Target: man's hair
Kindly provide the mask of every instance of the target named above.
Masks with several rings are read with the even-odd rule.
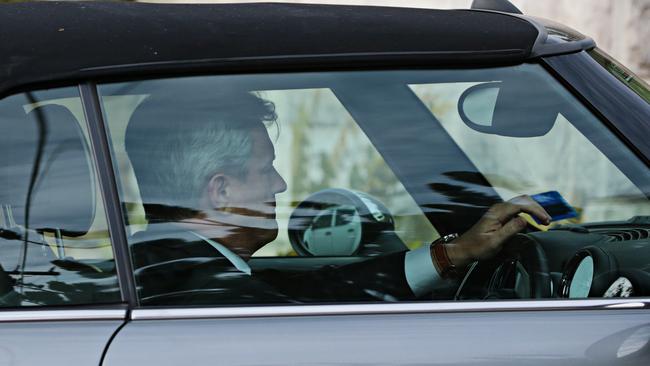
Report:
[[[210,178],[219,171],[241,177],[246,174],[246,165],[252,149],[251,131],[256,128],[265,128],[265,123],[277,120],[273,103],[248,92],[231,92],[203,94],[193,93],[182,95],[151,95],[141,103],[133,114],[127,128],[125,140],[125,148],[132,164],[148,219],[177,219],[196,209],[200,197]]]

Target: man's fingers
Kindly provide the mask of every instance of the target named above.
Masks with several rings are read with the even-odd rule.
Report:
[[[459,245],[456,252],[462,252],[462,255],[468,258],[486,258],[498,251],[506,240],[526,228],[527,222],[517,214],[524,212],[534,216],[544,223],[550,223],[550,217],[542,207],[528,196],[520,196],[509,201],[497,204],[491,207],[481,220],[476,224],[467,232],[460,237],[458,242],[469,243],[468,245]]]
[[[522,211],[535,216],[542,221],[547,220],[550,224],[551,217],[541,205],[537,202],[527,195],[524,195],[513,198],[511,202],[521,206],[523,210]]]
[[[527,224],[525,220],[522,217],[516,216],[510,220],[499,230],[494,234],[494,240],[499,246],[509,238],[514,235],[521,231],[525,228]]]
[[[542,206],[527,196],[519,196],[509,201],[493,206],[492,210],[492,214],[496,216],[500,222],[505,223],[509,221],[513,217],[522,212],[524,212],[534,216],[546,224],[550,223],[551,218]]]

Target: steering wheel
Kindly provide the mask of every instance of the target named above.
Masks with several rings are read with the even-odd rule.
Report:
[[[501,251],[493,258],[485,260],[480,260],[471,265],[456,294],[455,300],[538,298],[551,298],[553,293],[551,277],[549,273],[546,255],[540,244],[526,234],[516,234],[504,244]]]

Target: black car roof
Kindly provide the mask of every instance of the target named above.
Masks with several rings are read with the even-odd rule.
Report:
[[[427,65],[454,64],[518,63],[527,59],[540,32],[534,25],[524,19],[501,13],[461,10],[436,10],[359,6],[345,6],[267,3],[247,4],[171,4],[72,2],[37,2],[0,5],[0,92],[25,84],[160,69],[175,66],[228,64],[235,67],[243,62],[260,64],[280,60],[325,65],[331,58],[351,65],[375,59],[427,59]]]

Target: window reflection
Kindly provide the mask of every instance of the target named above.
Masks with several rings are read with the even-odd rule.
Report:
[[[101,201],[98,194],[80,101],[75,88],[15,95],[0,101],[0,178],[2,185],[0,200],[2,211],[0,218],[0,264],[4,273],[1,279],[0,306],[58,305],[119,302],[119,295],[111,247]]]

